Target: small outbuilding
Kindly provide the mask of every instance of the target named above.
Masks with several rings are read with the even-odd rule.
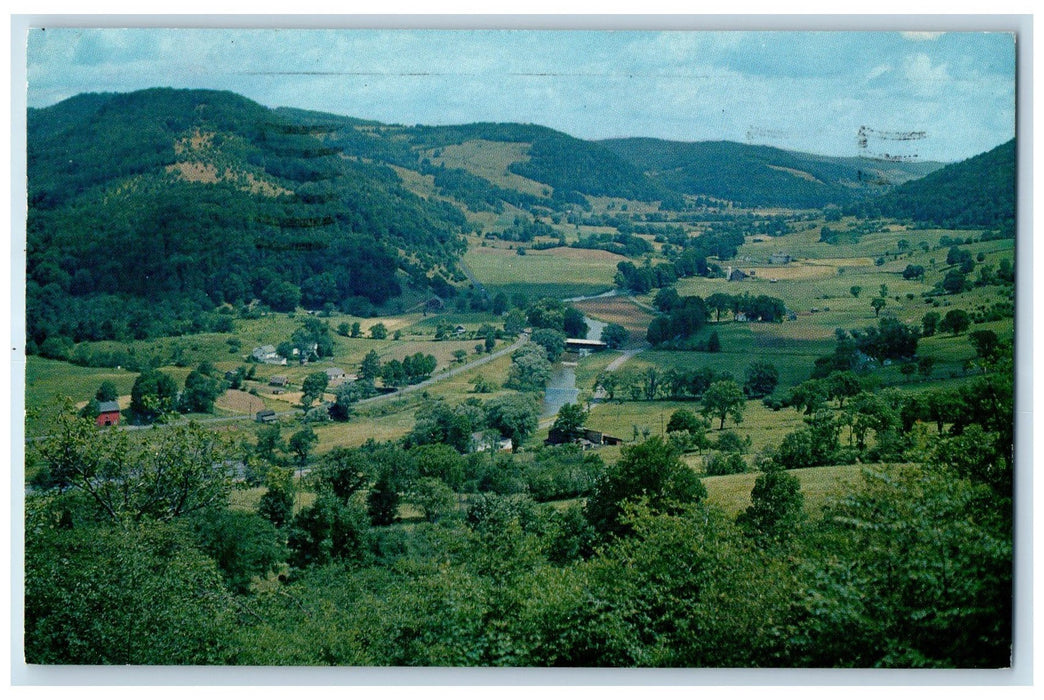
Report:
[[[332,388],[338,386],[346,381],[348,376],[344,370],[340,368],[335,367],[333,368],[327,368],[325,371],[328,381],[328,387]]]
[[[99,403],[99,413],[96,419],[96,425],[100,427],[115,426],[119,424],[121,416],[121,412],[118,402],[114,401],[104,401]]]

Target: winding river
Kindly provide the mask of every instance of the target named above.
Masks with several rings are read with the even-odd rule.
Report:
[[[579,391],[576,382],[575,363],[556,363],[551,377],[546,385],[543,405],[542,418],[549,418],[555,415],[564,404],[577,402]],[[588,326],[587,339],[600,339],[602,331],[607,324],[585,316],[584,320]]]

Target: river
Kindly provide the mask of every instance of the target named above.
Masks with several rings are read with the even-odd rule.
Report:
[[[546,385],[543,405],[542,418],[548,418],[556,415],[560,408],[567,403],[576,403],[579,395],[579,390],[576,384],[575,364],[571,363],[557,363],[551,377]],[[588,326],[587,339],[600,340],[602,331],[607,324],[585,316],[584,319]]]

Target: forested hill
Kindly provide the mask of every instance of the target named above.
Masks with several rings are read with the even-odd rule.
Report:
[[[423,199],[405,189],[395,172],[385,165],[343,157],[339,150],[321,141],[319,132],[237,95],[216,91],[152,89],[133,93],[82,95],[44,109],[30,109],[27,116],[28,210],[27,294],[29,350],[37,344],[193,332],[228,324],[213,311],[225,303],[237,307],[256,298],[273,309],[321,308],[329,303],[360,314],[401,294],[407,286],[426,287],[428,273],[441,268],[450,275],[463,248],[464,214],[444,201]]]
[[[863,203],[853,209],[865,216],[884,216],[918,221],[942,227],[989,227],[1014,236],[1016,174],[1015,143],[1014,139],[987,152],[936,171],[922,179],[904,184],[877,200]]]
[[[775,148],[724,141],[678,142],[647,138],[628,138],[602,141],[602,145],[638,167],[655,182],[678,193],[695,196],[708,196],[746,206],[769,206],[799,208],[821,208],[829,204],[843,204],[878,195],[898,183],[923,176],[942,165],[937,163],[908,163],[876,160],[867,158],[841,158],[798,153]]]

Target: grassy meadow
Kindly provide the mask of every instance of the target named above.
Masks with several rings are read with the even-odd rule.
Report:
[[[612,289],[617,263],[626,258],[609,252],[566,248],[554,248],[546,250],[527,250],[525,255],[518,255],[517,250],[500,245],[471,247],[463,259],[473,273],[491,292],[502,291],[510,297],[519,294],[531,299],[543,297],[566,298],[597,294]]]

